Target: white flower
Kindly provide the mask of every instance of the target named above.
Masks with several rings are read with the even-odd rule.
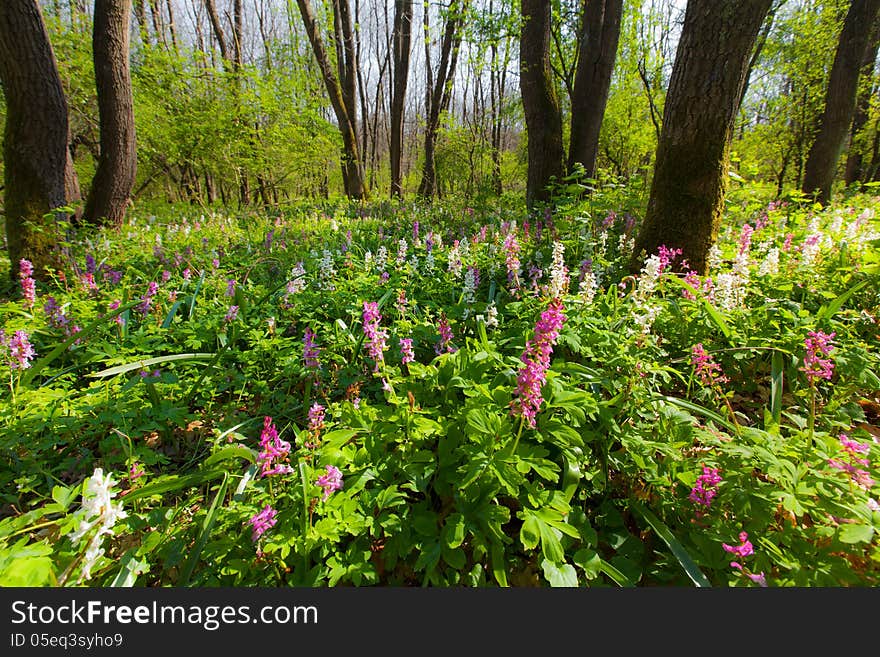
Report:
[[[91,570],[104,552],[101,546],[104,535],[112,535],[114,526],[121,520],[127,517],[121,502],[114,504],[112,500],[118,494],[113,488],[116,483],[109,473],[105,476],[101,468],[96,468],[92,476],[86,482],[83,490],[81,508],[75,513],[81,520],[76,530],[69,535],[74,544],[80,542],[86,534],[97,528],[84,552],[79,581],[81,582],[91,577]]]
[[[596,277],[592,271],[585,272],[579,288],[580,296],[584,303],[589,305],[594,300],[598,285]]]
[[[487,308],[486,313],[486,321],[485,321],[487,328],[495,328],[499,325],[498,316],[498,311],[493,301]]]
[[[707,258],[708,267],[710,271],[719,269],[722,264],[722,254],[720,249],[717,244],[713,244],[710,249]]]
[[[760,276],[775,275],[779,272],[779,249],[775,247],[768,251],[758,268],[758,273]]]
[[[661,272],[661,261],[658,255],[652,255],[645,263],[641,271],[638,283],[637,296],[641,299],[646,299],[651,296],[655,288]]]
[[[567,271],[564,262],[564,245],[557,241],[553,243],[552,262],[550,272],[550,281],[548,289],[549,296],[553,298],[561,298],[567,291],[569,281]]]

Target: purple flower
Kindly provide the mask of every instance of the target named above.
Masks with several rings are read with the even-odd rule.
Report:
[[[268,503],[261,511],[249,519],[248,523],[253,527],[252,536],[252,541],[256,542],[267,530],[276,525],[277,521],[276,517],[277,513]]]
[[[379,371],[380,364],[384,362],[384,352],[386,349],[387,332],[379,328],[379,323],[382,318],[378,310],[378,304],[375,302],[363,302],[363,329],[366,339],[367,348],[369,356],[375,361],[375,366],[374,371]]]
[[[678,256],[682,255],[682,248],[671,249],[662,244],[658,250],[658,254],[660,261],[660,266],[658,274],[663,273],[675,260]]]
[[[20,277],[23,278],[31,277],[33,274],[33,265],[29,260],[25,259],[21,259],[19,263],[20,270],[19,271]]]
[[[832,378],[834,365],[830,358],[826,358],[834,348],[831,344],[831,340],[835,337],[836,333],[827,334],[820,332],[810,331],[804,341],[806,352],[804,360],[804,367],[800,369],[805,373],[811,385],[818,379],[825,379],[829,380]]]
[[[50,326],[54,328],[65,328],[69,322],[69,320],[64,313],[63,309],[58,304],[54,297],[49,296],[44,306],[44,312],[46,313],[48,320]]]
[[[25,369],[30,367],[30,362],[36,354],[29,340],[28,334],[23,329],[15,332],[8,342],[7,346],[9,350],[10,362],[11,369]]]
[[[550,365],[550,358],[554,344],[565,320],[562,301],[558,299],[553,299],[536,324],[533,335],[527,343],[521,358],[523,365],[520,369],[517,378],[517,387],[514,399],[511,403],[511,413],[522,418],[534,429],[536,423],[535,417],[543,401],[542,387],[546,379],[546,373]]]
[[[401,360],[402,364],[407,364],[414,361],[413,340],[410,338],[400,338],[399,341]]]
[[[291,447],[289,442],[281,440],[270,416],[265,416],[263,429],[260,438],[261,451],[257,458],[261,468],[261,476],[265,477],[277,474],[288,474],[293,472],[293,468],[282,462],[287,460]]]
[[[163,282],[168,282],[171,278],[172,274],[169,270],[164,270],[162,273],[161,277]]]
[[[235,289],[237,283],[235,279],[229,279],[227,282],[226,296],[232,297],[235,293]]]
[[[695,368],[696,375],[704,386],[711,387],[717,384],[727,382],[728,378],[723,375],[720,365],[714,362],[710,354],[704,348],[701,342],[692,347],[691,354],[691,363]]]
[[[703,466],[702,473],[697,478],[696,483],[690,493],[689,498],[694,504],[702,506],[708,509],[712,501],[717,494],[717,487],[722,481],[719,469]],[[699,509],[698,513],[701,514],[703,511]]]
[[[317,485],[323,488],[323,500],[326,501],[334,491],[342,489],[342,474],[339,469],[332,465],[326,465],[326,474],[321,476],[317,480]]]
[[[308,430],[312,433],[317,434],[324,428],[325,412],[325,408],[317,402],[309,409],[308,415],[309,423]]]
[[[741,532],[739,535],[740,545],[736,546],[732,546],[725,543],[722,544],[723,549],[727,552],[742,558],[753,555],[754,551],[752,543],[748,540],[748,536],[747,532]]]
[[[136,306],[136,310],[145,316],[150,310],[152,299],[156,294],[158,290],[158,283],[151,281],[148,286],[148,289],[145,295],[141,296],[142,303]]]
[[[237,318],[239,310],[239,306],[233,304],[228,310],[223,320],[227,323],[233,322]]]
[[[304,363],[307,368],[318,368],[320,365],[318,358],[320,354],[320,350],[316,345],[314,340],[316,335],[314,331],[309,327],[307,327],[305,333],[303,341],[304,345]]]
[[[441,313],[439,328],[439,334],[440,338],[438,342],[435,346],[435,353],[439,355],[445,352],[448,353],[452,353],[457,350],[451,344],[453,337],[452,331],[445,313]]]

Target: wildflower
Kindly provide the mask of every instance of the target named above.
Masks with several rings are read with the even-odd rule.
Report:
[[[647,259],[641,271],[638,284],[637,295],[640,299],[647,299],[653,292],[664,267],[662,259],[657,255],[653,255]]]
[[[324,249],[319,264],[319,277],[321,281],[323,290],[333,290],[335,287],[332,282],[336,274],[336,271],[333,264],[333,258],[332,254],[328,249]]]
[[[712,357],[705,349],[701,342],[692,347],[691,352],[691,363],[695,368],[695,372],[700,381],[704,386],[711,387],[720,383],[727,382],[728,378],[722,374],[722,370],[719,364],[713,361]]]
[[[333,492],[342,489],[342,474],[339,469],[332,465],[326,465],[326,474],[321,476],[317,480],[317,485],[323,488],[323,501],[327,500]]]
[[[308,429],[311,433],[318,433],[324,428],[325,412],[325,408],[320,404],[316,402],[309,410],[308,415],[309,422]]]
[[[830,343],[835,336],[835,332],[828,334],[821,332],[810,331],[804,341],[806,352],[804,359],[804,367],[800,368],[806,375],[811,385],[818,379],[825,379],[829,380],[832,378],[834,365],[831,359],[826,357],[835,349]]]
[[[133,482],[146,474],[145,473],[143,466],[140,462],[135,462],[130,467],[128,475],[129,481]]]
[[[36,355],[32,345],[30,344],[28,335],[23,329],[15,332],[9,340],[7,346],[9,351],[10,363],[11,369],[25,369],[30,367],[30,362]]]
[[[54,328],[65,328],[69,322],[69,320],[62,309],[57,303],[54,297],[49,296],[44,306],[44,312],[46,313],[48,320],[50,326]]]
[[[716,270],[720,268],[722,264],[722,255],[720,247],[716,244],[713,244],[710,248],[707,258],[707,264],[710,271]]]
[[[224,322],[229,323],[233,322],[237,318],[239,310],[239,306],[233,304],[228,310],[224,318]]]
[[[401,364],[407,364],[414,361],[413,342],[412,338],[400,338],[399,341],[401,360]]]
[[[191,271],[189,268],[185,268],[182,273],[182,278],[183,276],[184,281],[189,281],[191,278]]]
[[[36,293],[35,280],[31,277],[33,272],[33,266],[31,262],[25,259],[21,259],[19,265],[20,283],[22,291],[22,295],[25,302],[25,306],[29,309],[33,308],[36,300]]]
[[[783,252],[788,252],[791,248],[792,242],[794,237],[794,233],[788,232],[785,237],[784,243],[782,248]]]
[[[260,464],[262,477],[278,474],[288,474],[294,471],[291,467],[283,463],[288,457],[291,447],[289,442],[281,440],[270,416],[265,416],[263,429],[260,438],[261,451],[258,456],[258,463]]]
[[[748,533],[743,531],[739,535],[740,546],[733,546],[723,543],[722,546],[725,551],[741,558],[754,555],[754,551],[752,543],[748,539]],[[737,567],[732,565],[732,567]]]
[[[847,434],[843,433],[839,436],[839,443],[843,446],[848,462],[837,459],[829,459],[828,463],[829,467],[846,472],[854,483],[865,490],[872,488],[875,482],[868,471],[862,468],[870,467],[870,460],[866,457],[870,450],[870,445],[850,439]]]
[[[127,517],[121,502],[114,504],[112,500],[118,494],[113,488],[116,483],[108,472],[105,478],[102,468],[96,468],[90,478],[86,480],[82,495],[81,507],[76,513],[80,523],[70,535],[72,542],[77,543],[93,529],[97,528],[86,549],[81,568],[79,580],[81,582],[91,577],[91,571],[105,550],[101,547],[104,535],[113,535],[113,529],[118,521]]]
[[[806,269],[812,268],[815,263],[820,251],[822,238],[824,237],[823,233],[817,231],[808,236],[805,240],[801,250],[801,257],[800,264]]]
[[[717,487],[722,481],[719,469],[703,466],[702,473],[697,478],[696,482],[689,495],[690,502],[708,509],[711,505],[712,501],[717,494]],[[699,510],[697,514],[701,514],[704,510]]]
[[[316,334],[310,327],[306,327],[305,333],[303,341],[304,345],[304,363],[307,368],[317,369],[320,365],[318,358],[320,354],[320,350],[316,345],[315,340]]]
[[[758,275],[762,276],[775,275],[779,272],[779,249],[773,246],[767,253],[758,268]]]
[[[235,291],[237,283],[236,279],[230,279],[227,281],[226,296],[231,297],[235,296]]]
[[[485,323],[487,328],[494,328],[498,327],[499,323],[498,316],[498,310],[494,302],[487,307],[486,312],[486,319]]]
[[[516,416],[522,418],[533,428],[536,424],[535,417],[543,401],[542,388],[550,362],[553,347],[565,319],[561,300],[553,299],[536,324],[533,335],[529,340],[521,357],[523,364],[518,373],[515,397],[511,404],[511,412]]]
[[[25,278],[33,276],[33,265],[29,260],[25,259],[21,259],[19,263],[19,273],[21,278]]]
[[[252,541],[255,542],[269,529],[277,524],[277,513],[268,503],[262,510],[250,518],[247,523],[253,527],[252,534]]]
[[[548,295],[552,298],[561,298],[567,291],[569,283],[568,271],[564,262],[564,246],[561,242],[557,241],[553,243],[552,262],[550,270],[550,281],[548,289]]]
[[[739,255],[746,254],[750,251],[752,237],[754,230],[752,226],[746,223],[742,226],[739,242]]]
[[[380,364],[384,362],[384,353],[386,346],[387,332],[379,328],[379,323],[382,317],[378,310],[378,304],[375,302],[363,302],[363,329],[367,343],[368,354],[375,362],[375,371],[378,371]]]
[[[683,253],[682,249],[678,248],[672,249],[664,245],[660,245],[658,249],[658,256],[660,263],[659,273],[662,273],[668,269],[674,263],[675,259]]]
[[[145,315],[149,312],[153,298],[156,294],[158,290],[158,283],[151,281],[148,285],[148,289],[145,295],[141,296],[142,303],[136,306],[136,310],[141,314]]]
[[[121,304],[121,300],[117,299],[108,305],[108,310],[113,311],[117,310]],[[121,326],[125,324],[125,320],[120,313],[113,319],[117,324]]]
[[[695,290],[699,291],[701,287],[701,284],[699,276],[696,270],[689,270],[684,279],[685,283]],[[696,300],[696,295],[689,289],[685,288],[683,291],[683,296],[690,300]]]
[[[454,352],[456,349],[450,344],[453,338],[453,334],[445,313],[441,313],[439,328],[440,339],[435,346],[435,353],[439,355],[445,352],[450,353]]]
[[[453,277],[457,279],[460,275],[463,267],[461,251],[461,246],[459,242],[455,241],[452,248],[451,247],[447,255],[447,263],[449,272],[452,273]]]
[[[725,272],[718,275],[714,286],[714,298],[718,306],[725,310],[732,310],[741,305],[745,296],[745,291],[742,278],[734,273],[729,273]]]
[[[475,301],[475,289],[477,285],[474,267],[468,266],[464,277],[464,281],[462,295],[465,306],[464,317],[466,319],[470,311],[470,307]]]
[[[400,268],[406,261],[407,252],[408,248],[408,244],[406,240],[401,238],[398,242],[398,252],[396,258],[396,263]]]
[[[406,288],[399,288],[395,307],[400,316],[404,315],[407,309],[407,305]]]

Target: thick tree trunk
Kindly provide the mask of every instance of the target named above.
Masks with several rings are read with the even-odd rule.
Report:
[[[547,187],[554,178],[561,179],[563,172],[564,149],[562,138],[562,122],[559,104],[552,81],[550,63],[550,33],[551,5],[550,0],[522,0],[521,7],[523,23],[520,38],[520,86],[528,135],[528,166],[526,199],[529,205],[548,200],[550,195]]]
[[[129,59],[129,44],[131,3],[127,0],[96,0],[93,36],[93,52],[99,112],[101,143],[100,157],[83,215],[85,222],[119,227],[123,221],[136,176],[137,162],[136,141]]]
[[[838,163],[855,110],[858,86],[858,80],[866,50],[871,37],[871,29],[880,9],[880,0],[853,0],[844,22],[833,64],[826,93],[825,108],[820,121],[820,129],[808,155],[802,187],[804,193],[815,194],[818,202],[824,204],[830,202],[832,186]]]
[[[717,237],[728,183],[730,141],[752,50],[759,30],[772,0],[689,0],[666,99],[661,133],[647,212],[636,242],[633,268],[638,270],[642,255],[654,255],[661,245],[681,249],[690,267],[702,275],[706,273],[708,252]]]
[[[5,186],[4,193],[5,218],[8,253],[12,266],[10,275],[16,279],[19,259],[25,258],[32,262],[36,272],[41,274],[45,267],[57,267],[56,241],[58,237],[53,220],[45,218],[51,211],[77,199],[68,197],[67,192],[77,187],[68,148],[68,109],[51,44],[36,0],[1,0],[0,5],[0,73],[6,104],[6,116],[3,153]]]
[[[608,98],[619,38],[622,14],[622,0],[584,0],[586,5],[583,9],[578,61],[571,101],[571,126],[569,147],[568,168],[571,173],[577,163],[582,164],[587,178],[595,178],[601,126]]]
[[[857,101],[850,132],[850,142],[845,171],[845,184],[848,186],[858,181],[863,182],[867,180],[866,176],[867,172],[864,162],[864,148],[860,148],[857,141],[869,120],[871,99],[876,92],[874,81],[874,71],[876,59],[880,48],[880,16],[875,21],[870,44],[865,53],[862,64]]]
[[[408,81],[413,11],[412,0],[396,0],[393,33],[393,85],[391,109],[390,144],[391,196],[401,198],[403,193],[401,169],[403,128],[406,90]]]

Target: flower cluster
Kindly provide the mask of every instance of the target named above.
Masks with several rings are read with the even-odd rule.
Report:
[[[732,546],[722,542],[722,546],[725,551],[737,557],[741,560],[754,555],[754,549],[752,544],[748,539],[748,533],[743,531],[739,535],[740,545]],[[762,587],[767,587],[766,577],[763,572],[759,573],[752,573],[738,561],[731,561],[730,566],[735,569],[738,570],[752,581]]]
[[[8,352],[7,356],[10,368],[21,370],[26,369],[30,367],[30,362],[36,355],[35,351],[29,340],[28,334],[22,330],[18,330],[7,340],[5,333],[0,330],[0,347],[4,347]]]
[[[19,266],[20,284],[25,305],[28,309],[32,309],[36,300],[36,292],[35,281],[32,277],[33,271],[33,266],[31,262],[25,259],[20,259]]]
[[[695,368],[696,375],[703,385],[709,387],[728,381],[727,377],[723,375],[721,366],[713,360],[711,356],[705,349],[701,342],[692,347],[691,352],[691,363]]]
[[[248,524],[252,526],[252,541],[255,542],[269,529],[277,524],[277,513],[268,503],[263,509],[248,520]]]
[[[806,352],[804,360],[804,365],[801,369],[806,375],[811,385],[818,379],[832,379],[834,364],[828,357],[834,348],[831,344],[831,340],[835,337],[835,333],[827,334],[822,332],[810,331],[804,341]]]
[[[550,363],[550,357],[555,343],[565,320],[562,301],[558,299],[553,299],[536,324],[533,335],[527,343],[521,358],[523,364],[518,373],[515,397],[511,404],[511,410],[514,415],[523,419],[533,428],[536,424],[535,417],[543,401],[542,389]]]
[[[717,494],[717,488],[722,480],[718,468],[713,468],[703,465],[702,472],[697,478],[696,482],[689,495],[690,502],[708,509],[711,505],[712,501]],[[705,509],[698,509],[698,516],[703,513]]]
[[[401,363],[405,365],[415,360],[413,346],[413,342],[412,338],[400,338],[399,341]]]
[[[289,474],[294,470],[286,463],[291,449],[290,443],[280,439],[271,417],[266,416],[260,438],[261,451],[258,456],[261,476],[265,477],[278,474]]]
[[[315,342],[316,333],[309,327],[307,327],[303,338],[304,350],[303,356],[305,368],[317,369],[320,365],[319,359],[320,351]]]
[[[141,314],[145,315],[149,312],[153,298],[158,291],[158,283],[152,281],[148,284],[148,288],[145,295],[141,296],[141,302],[135,309]]]
[[[438,327],[440,338],[435,347],[435,353],[439,355],[443,353],[452,353],[457,350],[450,344],[453,338],[453,334],[445,313],[441,313],[440,322]]]
[[[231,305],[226,314],[224,318],[224,323],[233,323],[238,316],[239,306],[235,305]]]
[[[548,295],[552,298],[560,298],[568,292],[569,281],[568,270],[564,262],[564,246],[561,242],[557,241],[553,243],[552,258],[552,262],[550,270],[550,281],[548,289]]]
[[[342,474],[339,469],[332,465],[326,465],[326,474],[320,476],[316,481],[317,485],[323,488],[323,501],[326,501],[332,493],[342,488]]]
[[[847,434],[840,434],[839,439],[848,460],[844,461],[837,459],[829,459],[828,464],[831,468],[845,472],[849,475],[853,483],[866,490],[872,488],[875,482],[865,468],[870,467],[870,460],[866,457],[870,450],[870,445],[850,439]]]
[[[363,329],[366,339],[366,343],[369,356],[374,360],[375,364],[374,371],[379,371],[380,366],[384,361],[384,352],[387,348],[386,341],[388,336],[387,331],[379,328],[379,324],[382,318],[376,302],[363,302]]]
[[[105,477],[102,468],[96,468],[90,478],[86,480],[82,496],[82,507],[77,513],[80,519],[78,527],[69,537],[76,544],[88,533],[97,528],[85,551],[80,572],[79,581],[81,582],[90,578],[92,569],[104,552],[102,545],[104,535],[113,535],[113,529],[118,521],[127,517],[127,513],[123,510],[122,503],[113,503],[112,499],[118,494],[112,488],[116,483],[108,472]]]

